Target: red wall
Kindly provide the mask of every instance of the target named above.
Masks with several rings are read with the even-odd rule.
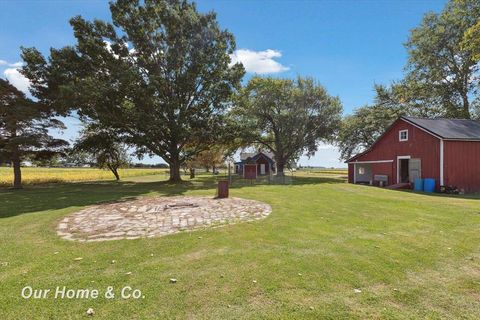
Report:
[[[480,142],[464,141],[444,141],[444,179],[445,185],[452,185],[465,190],[467,192],[473,192],[480,191]]]
[[[394,168],[393,163],[376,163],[372,164],[372,179],[374,175],[386,175],[388,176],[388,180],[387,185],[393,184],[397,183],[395,182],[397,181],[392,179],[396,179],[396,175],[394,173]]]
[[[411,156],[411,158],[421,158],[421,164],[422,178],[434,178],[439,186],[439,180],[440,170],[439,166],[440,140],[420,129],[400,119],[377,141],[377,142],[370,151],[354,160],[355,161],[364,161],[393,160],[393,163],[382,163],[372,164],[372,174],[387,174],[389,177],[389,184],[395,184],[397,181],[396,172],[397,174],[397,156]],[[408,128],[408,141],[399,142],[399,130],[404,130]]]
[[[244,167],[244,178],[247,179],[256,179],[257,175],[257,165],[255,164],[245,164]]]
[[[376,175],[386,175],[388,176],[388,180],[387,185],[393,184],[397,182],[393,180],[393,164],[391,163],[373,163],[371,164],[372,172],[372,180],[375,174]],[[354,183],[354,165],[352,164],[348,164],[348,182],[350,183]],[[374,183],[377,184],[379,183]]]
[[[354,165],[352,164],[348,164],[348,182],[350,183],[354,183]]]

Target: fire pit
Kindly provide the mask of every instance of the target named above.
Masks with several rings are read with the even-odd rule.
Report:
[[[144,237],[157,237],[184,231],[189,231],[211,227],[215,227],[242,222],[263,219],[271,213],[271,207],[267,204],[258,201],[236,198],[215,199],[208,197],[190,197],[178,196],[176,197],[158,197],[142,198],[130,201],[104,204],[89,207],[65,217],[58,225],[57,234],[62,238],[67,240],[88,241],[99,241],[125,239],[134,239]]]
[[[172,209],[189,208],[194,207],[198,207],[198,204],[192,203],[178,203],[174,204],[167,204],[164,206],[164,210]]]

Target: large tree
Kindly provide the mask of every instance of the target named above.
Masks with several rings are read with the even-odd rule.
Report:
[[[431,103],[433,98],[437,105],[441,107],[441,115],[449,117],[470,118],[473,110],[478,102],[478,92],[480,80],[479,73],[479,56],[472,47],[464,44],[465,36],[469,37],[469,32],[475,35],[475,29],[471,29],[478,23],[480,16],[480,2],[476,0],[450,0],[440,14],[430,13],[425,15],[421,24],[412,30],[409,38],[405,45],[409,55],[405,78],[403,82],[410,94],[405,95],[413,100],[424,100],[427,105]]]
[[[21,166],[21,162],[26,159],[37,160],[37,161],[47,159],[64,152],[69,143],[60,139],[56,139],[49,135],[49,129],[64,129],[63,123],[56,119],[52,118],[52,113],[50,108],[40,103],[35,102],[27,97],[6,80],[0,78],[0,162],[10,162],[13,168],[14,174],[13,188],[22,188]]]
[[[84,153],[88,154],[95,162],[96,166],[102,169],[107,169],[111,171],[117,181],[120,180],[120,176],[117,170],[123,167],[127,167],[130,163],[130,158],[128,154],[127,149],[121,138],[113,131],[94,124],[88,124],[82,132],[80,136],[76,141],[72,152]]]
[[[364,106],[357,109],[352,114],[347,116],[343,119],[340,131],[337,140],[337,145],[340,151],[341,159],[347,160],[354,155],[359,153],[369,148],[379,137],[397,118],[403,114],[404,109],[380,104],[371,106]]]
[[[159,155],[170,165],[170,182],[180,181],[180,167],[183,162],[208,148],[218,140],[223,128],[222,117],[240,83],[244,70],[241,64],[231,65],[230,55],[235,49],[233,34],[219,28],[214,12],[203,14],[197,11],[195,4],[182,0],[119,0],[110,4],[113,24],[98,20],[90,22],[78,16],[70,20],[77,42],[75,46],[52,51],[48,62],[35,48],[23,49],[23,57],[26,62],[23,72],[32,82],[33,92],[40,100],[46,103],[78,109],[81,116],[88,118],[127,136],[128,142],[136,145],[138,154]]]
[[[474,60],[480,61],[480,19],[479,19],[476,24],[468,29],[465,33],[462,42],[462,49],[467,50],[472,52],[472,56]]]
[[[216,145],[209,149],[201,152],[193,159],[193,163],[201,167],[205,168],[208,173],[211,167],[213,173],[215,173],[216,169],[222,165],[225,161],[225,151],[222,145]]]
[[[290,162],[295,160],[303,154],[312,155],[317,151],[318,142],[332,140],[340,124],[342,106],[339,98],[328,95],[326,89],[310,78],[297,78],[296,80],[253,77],[242,91],[238,104],[232,112],[241,126],[242,135],[247,142],[258,145],[273,152],[277,165],[277,175],[283,175],[285,166]]]
[[[425,15],[420,25],[412,30],[409,38],[405,45],[408,51],[408,61],[403,79],[388,86],[375,86],[376,96],[374,105],[361,107],[352,114],[344,118],[338,139],[342,159],[348,159],[353,155],[368,148],[395,119],[402,115],[429,117],[469,118],[473,116],[479,117],[479,93],[480,77],[479,72],[480,42],[477,38],[480,34],[480,2],[476,0],[451,0],[440,14],[430,13]]]

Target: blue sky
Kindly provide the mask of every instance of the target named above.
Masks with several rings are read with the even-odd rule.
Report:
[[[203,12],[214,10],[221,26],[230,30],[235,35],[238,49],[236,59],[243,61],[249,72],[246,79],[254,73],[290,78],[300,75],[313,77],[323,84],[332,95],[338,95],[343,103],[345,114],[351,113],[355,108],[372,102],[374,97],[373,83],[386,84],[401,77],[407,56],[403,45],[411,29],[419,24],[424,14],[429,11],[440,12],[446,2],[442,0],[395,1],[391,0],[373,1],[267,1],[243,0],[239,1],[203,0],[197,2],[199,10]],[[0,0],[0,77],[8,78],[23,90],[28,85],[16,72],[20,46],[34,46],[47,55],[50,47],[56,48],[75,43],[72,31],[68,21],[72,16],[81,15],[88,19],[98,18],[110,20],[108,1],[83,0],[53,1],[18,1]],[[342,165],[334,148],[330,146],[321,146],[319,151],[312,159],[302,158],[299,162],[306,164],[338,167]],[[62,134],[67,140],[75,137],[79,125],[69,118],[66,122],[70,128]],[[157,157],[148,162],[162,162]]]

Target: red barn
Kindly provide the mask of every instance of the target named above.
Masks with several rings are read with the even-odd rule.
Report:
[[[435,178],[437,191],[442,186],[455,186],[467,192],[473,192],[480,191],[480,122],[472,120],[456,119],[431,119],[408,117],[401,117],[390,126],[369,149],[347,160],[348,166],[348,178],[350,183],[365,183],[377,185],[381,184],[388,185],[400,183],[413,182],[415,178]]]

